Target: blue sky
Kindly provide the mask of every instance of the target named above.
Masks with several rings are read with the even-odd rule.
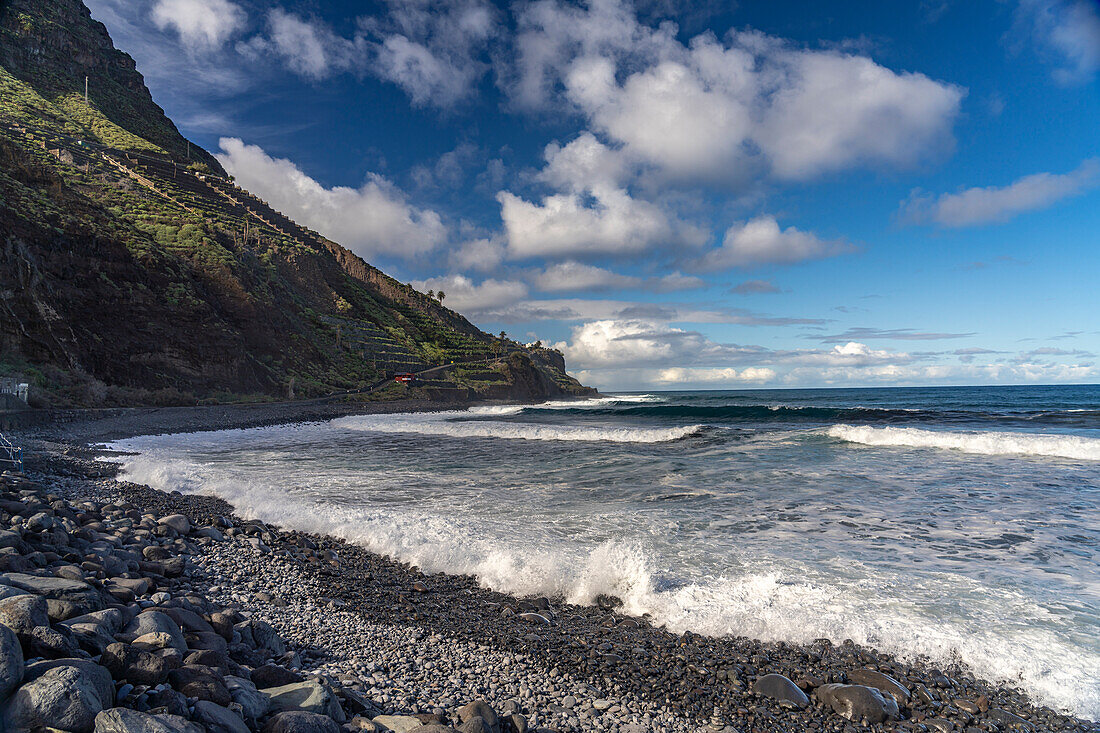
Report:
[[[410,0],[371,3],[291,0],[275,5],[244,0],[85,0],[121,48],[134,56],[156,99],[189,137],[217,154],[240,184],[418,289],[445,290],[447,303],[487,330],[558,345],[579,378],[604,389],[645,389],[1100,382],[1100,4],[1093,0],[924,0],[920,2],[697,2]]]

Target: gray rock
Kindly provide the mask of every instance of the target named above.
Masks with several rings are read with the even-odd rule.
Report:
[[[256,647],[270,652],[274,655],[279,656],[286,653],[286,649],[285,644],[273,627],[269,624],[259,619],[253,619],[251,622],[251,633]]]
[[[14,631],[0,623],[0,699],[6,698],[21,682],[24,672],[24,659],[21,645]]]
[[[901,705],[907,704],[910,697],[910,691],[897,680],[890,676],[875,670],[867,669],[859,669],[848,673],[849,682],[873,688],[891,696]]]
[[[394,733],[406,733],[424,725],[418,718],[411,716],[382,715],[373,718],[372,722],[383,731],[391,731]]]
[[[173,514],[160,519],[158,523],[160,525],[169,527],[177,532],[181,534],[187,534],[190,530],[191,526],[188,518],[181,514]]]
[[[148,610],[142,612],[124,628],[125,633],[135,638],[156,632],[168,634],[172,640],[172,647],[182,654],[186,654],[187,646],[182,631],[173,619],[159,610]]]
[[[226,708],[204,700],[199,700],[194,707],[194,719],[203,725],[209,733],[249,733],[249,729],[240,716]]]
[[[987,718],[1008,729],[1015,730],[1031,731],[1036,728],[1030,722],[1015,714],[1000,708],[990,708],[986,714]]]
[[[18,634],[28,633],[37,626],[50,626],[46,600],[39,596],[27,594],[0,599],[0,622],[9,627]]]
[[[153,715],[125,708],[113,708],[102,712],[95,718],[94,733],[203,733],[203,729],[197,724],[188,721],[180,716],[165,714]]]
[[[427,723],[411,730],[410,733],[458,733],[463,729],[456,729],[440,723]]]
[[[476,717],[481,717],[490,729],[498,729],[499,723],[498,717],[494,710],[483,700],[478,700],[469,703],[459,708],[457,712],[460,721],[465,723]]]
[[[270,710],[303,710],[328,716],[340,723],[345,722],[346,717],[335,695],[325,686],[311,680],[308,681],[259,690],[270,697]]]
[[[71,602],[82,614],[103,609],[108,603],[108,598],[100,591],[84,582],[53,577],[36,576],[19,573],[5,573],[0,578],[1,582],[49,599],[61,600]]]
[[[231,703],[232,699],[226,686],[221,677],[208,667],[196,665],[185,665],[168,673],[169,681],[173,688],[190,697],[206,700],[225,707]]]
[[[37,679],[50,669],[67,666],[75,667],[83,672],[95,685],[101,701],[106,704],[113,699],[115,690],[113,681],[110,672],[102,666],[89,659],[68,658],[64,659],[44,660],[27,664],[23,677],[25,683],[31,682]]]
[[[258,719],[266,713],[270,705],[270,699],[268,695],[259,691],[253,683],[246,679],[234,676],[226,676],[224,680],[234,702],[240,704],[245,717],[252,719]]]
[[[768,674],[759,678],[752,687],[752,691],[757,694],[778,701],[782,706],[802,709],[809,705],[809,698],[793,681],[781,674]]]
[[[7,585],[0,585],[0,599],[4,599],[20,595],[30,595],[27,591]]]
[[[458,729],[459,733],[494,733],[493,729],[484,718],[478,716],[474,716],[461,723]]]
[[[876,724],[897,718],[899,713],[897,702],[892,696],[884,695],[876,689],[861,685],[827,684],[817,688],[814,693],[817,698],[830,707],[838,714],[850,721],[857,722],[865,718],[869,724]]]
[[[104,709],[104,702],[100,697],[97,682],[82,670],[72,666],[60,666],[45,671],[41,676],[18,689],[10,699],[5,712],[5,721],[9,729],[22,730],[43,727],[59,729],[76,733],[89,733],[93,729],[96,716]]]
[[[61,623],[71,627],[78,624],[87,624],[102,628],[103,632],[112,637],[122,629],[124,620],[122,612],[115,607],[70,618]]]
[[[287,711],[278,714],[269,720],[263,729],[263,733],[341,733],[341,727],[329,717],[319,714],[302,711]]]
[[[62,627],[60,631],[46,625],[34,627],[29,633],[20,635],[20,640],[24,647],[25,656],[34,657],[44,657],[53,659],[72,657],[79,653],[80,649],[76,639],[69,630]]]

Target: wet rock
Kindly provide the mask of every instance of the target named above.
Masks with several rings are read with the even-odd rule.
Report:
[[[327,716],[303,711],[287,711],[278,714],[271,718],[263,728],[263,733],[341,733],[341,728],[337,723]]]
[[[149,714],[125,708],[112,708],[99,713],[95,719],[94,733],[204,733],[201,726],[177,715],[165,714]]]
[[[867,669],[859,669],[848,673],[849,681],[854,684],[858,684],[876,689],[883,693],[891,696],[902,706],[907,705],[911,694],[908,689],[897,680],[890,676],[875,670]]]
[[[47,670],[39,677],[18,689],[8,702],[4,717],[8,730],[29,730],[42,727],[82,733],[88,733],[93,730],[95,718],[111,700],[101,700],[96,681],[80,669],[72,666],[61,666]]]
[[[884,695],[876,689],[861,685],[850,685],[833,683],[821,686],[815,690],[815,696],[835,712],[850,721],[866,720],[869,724],[876,724],[897,718],[899,711],[897,703],[892,696]]]
[[[0,699],[6,698],[22,680],[24,672],[24,658],[21,646],[15,632],[0,623]]]
[[[199,700],[194,707],[194,719],[205,727],[208,733],[249,733],[249,729],[240,716],[226,708],[204,700]]]
[[[989,709],[986,714],[987,718],[995,722],[999,725],[1010,730],[1015,730],[1030,731],[1035,730],[1035,726],[1023,718],[1013,713],[1003,709],[994,707]]]
[[[809,699],[803,691],[791,680],[784,675],[776,674],[768,674],[759,678],[753,685],[752,691],[757,694],[777,701],[784,706],[802,709],[809,705]]]

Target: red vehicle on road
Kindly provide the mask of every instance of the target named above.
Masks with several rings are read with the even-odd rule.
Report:
[[[415,383],[416,379],[416,375],[412,373],[398,373],[394,375],[394,381],[407,384]]]

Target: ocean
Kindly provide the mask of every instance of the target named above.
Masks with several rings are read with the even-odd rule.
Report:
[[[630,613],[643,614],[673,630],[799,642],[850,639],[911,660],[924,657],[939,665],[963,661],[979,676],[1025,688],[1037,701],[1087,718],[1100,719],[1100,386],[714,391],[626,394],[532,406],[486,406],[462,412],[357,416],[320,423],[134,438],[113,443],[125,479],[167,490],[217,494],[234,504],[243,516],[338,536],[432,571],[469,573],[491,588],[520,594],[557,594],[574,603],[591,603],[599,593],[619,596]]]

